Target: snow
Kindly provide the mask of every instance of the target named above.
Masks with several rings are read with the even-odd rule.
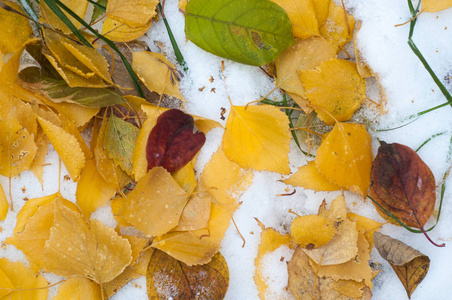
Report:
[[[425,115],[406,126],[395,130],[380,132],[375,130],[396,127],[406,123],[406,117],[445,102],[444,97],[407,43],[409,25],[394,26],[405,22],[411,18],[406,1],[380,0],[345,0],[345,5],[363,25],[357,36],[357,45],[370,68],[376,73],[387,100],[386,114],[380,116],[372,103],[365,102],[355,118],[369,120],[367,124],[373,139],[374,155],[378,146],[378,140],[404,144],[415,149],[434,134],[444,132],[421,149],[418,154],[431,168],[438,185],[442,182],[442,177],[450,165],[447,155],[452,132],[451,107],[447,106]],[[242,205],[234,215],[234,219],[247,244],[242,248],[242,240],[232,224],[226,232],[221,251],[228,263],[230,272],[230,285],[225,299],[259,299],[253,277],[255,270],[254,261],[257,254],[261,230],[254,218],[286,234],[294,217],[289,208],[300,214],[315,214],[323,198],[329,203],[340,193],[315,192],[296,188],[293,196],[277,196],[287,193],[287,186],[281,182],[282,176],[276,173],[255,171],[252,185],[240,199]],[[234,105],[243,105],[267,95],[274,87],[272,80],[258,68],[225,60],[223,73],[220,58],[203,51],[186,39],[184,31],[184,16],[178,11],[177,0],[166,0],[165,13],[189,68],[180,85],[182,94],[188,101],[184,108],[190,113],[213,119],[225,126],[225,120],[221,120],[221,107],[226,109],[226,118],[230,110],[229,97]],[[450,203],[452,181],[448,179],[440,221],[434,230],[429,233],[434,241],[447,243],[445,248],[437,248],[430,244],[423,235],[410,233],[403,228],[387,224],[383,226],[381,232],[401,240],[430,257],[431,265],[427,276],[412,295],[412,299],[450,299],[448,288],[452,271],[452,207]],[[452,51],[449,44],[452,39],[452,9],[437,13],[422,13],[418,20],[413,39],[433,69],[450,92],[451,86],[446,78],[452,74]],[[4,229],[0,234],[1,241],[12,234],[17,213],[25,202],[21,199],[38,197],[55,193],[60,181],[63,197],[75,201],[75,184],[62,178],[68,174],[63,165],[60,179],[58,181],[58,158],[53,148],[49,147],[49,153],[45,160],[51,165],[46,167],[43,188],[30,171],[25,172],[12,180],[11,191],[14,202],[14,209],[0,225]],[[375,249],[371,252],[371,261],[379,264],[382,271],[374,280],[373,299],[406,299],[406,292],[388,263],[384,261]],[[288,260],[291,254],[289,249],[279,249],[264,260],[274,280],[270,285],[276,290],[282,290],[282,282],[287,279],[287,270],[283,267],[271,264],[283,256]],[[165,44],[164,50],[172,62],[177,63],[162,20],[154,24],[143,39],[148,42],[152,51],[159,51],[153,41],[159,41]],[[345,192],[347,206],[355,213],[383,222],[371,203],[351,193]],[[201,170],[219,146],[224,129],[218,128],[207,134],[207,141],[198,157],[197,170]],[[147,299],[145,277],[130,282],[111,299]],[[291,171],[306,163],[306,158],[292,142],[290,157]],[[94,213],[92,217],[105,221],[109,227],[115,225],[110,209],[107,205]],[[0,257],[25,261],[23,254],[12,246],[0,248]],[[370,80],[368,96],[378,103],[380,91],[375,80]],[[9,187],[8,178],[1,177],[0,182],[8,196]],[[48,280],[55,283],[59,278],[48,276]],[[277,90],[270,97],[281,97]],[[435,223],[433,216],[427,227]],[[268,299],[278,299],[274,295]]]

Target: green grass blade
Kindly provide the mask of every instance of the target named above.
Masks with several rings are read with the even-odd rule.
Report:
[[[433,139],[446,133],[447,132],[441,132],[433,135],[421,144],[415,151],[416,152],[420,151],[419,150]]]

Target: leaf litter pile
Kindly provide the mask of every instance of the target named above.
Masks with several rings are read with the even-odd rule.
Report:
[[[187,113],[186,107],[191,100],[183,96],[179,87],[190,68],[172,37],[171,42],[177,61],[172,62],[162,53],[150,52],[147,45],[138,41],[163,14],[164,2],[131,0],[69,1],[44,0],[31,6],[2,0],[0,11],[0,108],[2,116],[0,120],[0,174],[10,179],[9,188],[0,186],[0,219],[5,220],[10,212],[18,213],[13,233],[3,241],[3,248],[15,247],[25,255],[27,263],[0,258],[0,299],[47,299],[50,285],[42,274],[52,273],[61,277],[55,299],[109,299],[131,280],[145,276],[148,299],[222,299],[226,295],[231,277],[226,260],[220,252],[223,239],[236,211],[241,207],[240,197],[251,185],[257,170],[280,173],[287,188],[280,200],[294,195],[292,186],[319,192],[343,191],[329,203],[324,199],[316,214],[305,214],[296,207],[285,214],[294,216],[290,228],[279,231],[265,225],[265,220],[255,220],[262,231],[256,257],[254,279],[260,299],[371,299],[375,276],[385,276],[371,259],[371,250],[375,247],[397,274],[409,298],[428,273],[430,258],[398,240],[378,232],[381,227],[402,226],[415,233],[422,233],[431,244],[442,248],[444,244],[429,237],[436,206],[443,199],[446,177],[437,179],[415,151],[401,144],[379,141],[378,153],[372,149],[372,138],[366,125],[356,121],[355,114],[363,105],[381,115],[386,109],[384,99],[368,99],[365,82],[376,75],[365,63],[357,48],[349,46],[360,26],[342,2],[315,0],[179,1],[179,7],[185,18],[185,37],[206,52],[234,61],[258,67],[274,80],[274,89],[259,99],[251,99],[247,105],[234,105],[227,94],[229,108],[222,111],[220,119],[227,118],[221,143],[201,170],[197,165],[198,154],[206,143],[209,132],[223,128],[222,122]],[[29,169],[43,186],[49,143],[55,149],[71,180],[77,183],[74,203],[64,198],[61,191],[21,203],[12,196],[11,180]],[[287,280],[283,295],[274,295],[266,271],[266,257],[282,247],[294,254],[287,262]],[[386,224],[354,213],[345,199],[352,196],[372,202]],[[113,228],[90,216],[105,205],[110,206],[117,227]],[[426,0],[420,9],[427,13],[447,9],[451,4],[442,6]],[[307,157],[307,163],[294,171],[288,154]],[[219,78],[227,85],[227,64],[221,64]],[[291,142],[297,154],[291,153]]]

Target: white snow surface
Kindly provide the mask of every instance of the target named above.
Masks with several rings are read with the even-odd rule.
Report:
[[[407,45],[409,25],[394,26],[405,22],[411,18],[406,1],[380,0],[345,0],[345,5],[355,18],[362,21],[362,27],[357,36],[357,45],[368,65],[378,75],[380,84],[387,98],[386,114],[378,115],[373,104],[365,102],[355,118],[369,119],[368,128],[373,140],[373,151],[376,156],[379,140],[401,143],[415,149],[434,134],[445,132],[420,149],[419,154],[432,170],[438,185],[442,182],[442,176],[450,165],[447,156],[452,133],[452,108],[447,106],[425,115],[406,126],[392,131],[377,132],[376,129],[391,128],[407,123],[404,119],[413,114],[446,102],[445,98],[423,66]],[[289,208],[300,214],[315,214],[323,198],[329,203],[340,193],[315,192],[298,188],[293,196],[276,196],[286,193],[288,187],[278,180],[284,178],[280,174],[255,170],[253,183],[240,199],[242,205],[234,215],[234,219],[247,244],[242,248],[242,240],[232,224],[223,239],[221,252],[227,261],[230,272],[230,285],[225,299],[258,299],[257,290],[253,277],[255,270],[254,262],[260,240],[260,228],[254,218],[286,234],[295,216],[289,212]],[[213,119],[225,125],[220,115],[222,107],[227,109],[226,118],[230,110],[229,97],[234,105],[241,105],[260,99],[274,88],[274,82],[257,67],[247,66],[217,57],[202,50],[186,39],[184,31],[184,16],[178,11],[177,0],[166,0],[165,13],[189,68],[180,85],[182,93],[187,100],[185,108],[189,113]],[[412,299],[450,299],[449,287],[452,268],[452,209],[451,201],[452,181],[448,179],[440,220],[435,229],[429,233],[432,239],[439,243],[446,242],[446,247],[438,248],[429,243],[422,234],[413,234],[403,228],[388,224],[384,225],[380,232],[401,240],[429,256],[431,262],[428,274],[412,295]],[[447,79],[452,73],[452,9],[437,13],[422,13],[418,19],[413,39],[433,69],[450,92],[452,86]],[[40,184],[31,172],[27,171],[12,180],[11,191],[14,202],[14,209],[0,225],[4,229],[0,234],[0,241],[11,235],[16,222],[17,213],[25,203],[24,198],[33,198],[56,193],[60,180],[62,196],[75,202],[75,184],[62,178],[67,174],[63,164],[61,178],[58,179],[58,156],[51,146],[46,160],[50,165],[45,167],[44,186]],[[374,280],[373,299],[407,299],[406,292],[390,266],[374,249],[371,254],[371,262],[378,263],[382,271]],[[290,260],[291,250],[282,248],[264,258],[265,272],[271,279],[268,299],[291,299],[283,289],[287,281],[287,271],[279,262],[281,255]],[[158,51],[153,41],[164,42],[169,60],[177,63],[162,20],[154,24],[143,39],[148,42],[152,51]],[[347,206],[356,213],[384,223],[371,203],[349,192],[345,192]],[[200,172],[221,143],[223,129],[216,129],[207,134],[207,141],[199,155],[197,168]],[[143,277],[129,283],[111,299],[147,299],[146,281]],[[290,156],[290,163],[292,172],[307,162],[306,158],[292,142]],[[0,256],[16,261],[25,261],[24,255],[12,246],[0,248]],[[116,226],[108,206],[97,210],[92,217],[103,221],[109,226]],[[368,94],[376,102],[380,101],[377,81],[370,81]],[[9,191],[8,179],[0,176],[0,181],[7,195]],[[56,275],[45,275],[50,282],[61,280]],[[48,299],[56,294],[57,288],[52,288]],[[225,72],[221,71],[221,60],[225,60]],[[270,97],[279,98],[279,92],[274,92]],[[434,224],[433,216],[426,228]]]

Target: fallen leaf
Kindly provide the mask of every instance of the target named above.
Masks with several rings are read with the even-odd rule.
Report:
[[[80,277],[76,277],[72,278],[67,278],[59,287],[57,295],[52,299],[54,300],[77,299],[91,300],[95,300],[102,299],[101,288],[98,284],[86,278]]]
[[[325,22],[320,27],[320,31],[321,35],[327,38],[333,42],[338,46],[338,51],[347,43],[351,40],[353,36],[353,32],[355,25],[355,20],[353,16],[347,13],[343,7],[335,3],[335,1],[329,1],[328,16]]]
[[[132,267],[128,266],[123,272],[114,279],[110,281],[104,285],[104,290],[106,297],[106,299],[109,299],[114,295],[124,286],[130,281],[134,279],[140,278],[140,274],[135,270]]]
[[[108,2],[106,9],[106,15],[110,18],[121,22],[131,27],[140,27],[145,25],[150,22],[152,18],[156,15],[156,7],[159,1],[155,0],[150,1],[146,0],[112,0]]]
[[[14,52],[17,50],[28,40],[32,33],[31,27],[27,19],[15,13],[5,10],[7,9],[0,8],[0,35],[2,38],[0,42],[0,53],[5,54]],[[6,4],[11,7],[18,11],[23,13],[21,8],[18,4],[7,1]]]
[[[301,166],[292,176],[288,178],[283,181],[285,184],[289,184],[293,186],[299,186],[305,189],[311,189],[317,192],[320,191],[336,191],[341,189],[341,187],[331,182],[324,177],[318,170],[316,166],[315,161],[310,161],[307,165]]]
[[[48,145],[50,142],[46,135],[44,133],[42,129],[40,129],[36,139],[35,140],[35,141],[37,147],[37,151],[34,159],[29,169],[31,170],[41,184],[42,188],[44,183],[43,179],[45,160],[48,150]]]
[[[149,29],[152,24],[152,20],[148,23],[142,26],[138,27],[131,27],[119,21],[113,19],[109,17],[106,17],[102,27],[102,35],[111,40],[117,42],[128,42],[137,39],[145,34]]]
[[[369,289],[366,285],[364,281],[346,280],[337,280],[339,281],[335,281],[333,288],[338,292],[345,296],[346,296],[350,298],[357,298],[362,300],[367,299],[371,300],[370,299],[371,293],[367,293]],[[366,296],[370,294],[369,297]]]
[[[204,228],[207,228],[210,215],[210,211],[211,207],[212,197],[210,194],[203,192],[199,192],[191,196],[183,210],[179,222],[179,224],[172,230],[177,231],[185,231],[196,230]]]
[[[447,9],[451,7],[452,7],[452,0],[439,0],[441,1],[435,0],[437,1],[431,0],[424,0],[423,2],[422,0],[421,11],[424,12],[436,12]]]
[[[405,288],[409,298],[417,287],[420,284],[427,274],[430,263],[429,257],[400,241],[378,232],[374,233],[375,246],[383,258],[389,262]]]
[[[9,208],[9,204],[3,189],[1,185],[0,186],[0,221],[6,220],[4,219],[6,218]]]
[[[383,224],[363,216],[358,215],[354,213],[347,213],[347,218],[348,218],[352,221],[356,222],[358,230],[361,232],[361,228],[363,230],[364,234],[364,236],[369,244],[369,250],[373,249],[374,243],[373,234],[380,229]]]
[[[371,138],[364,125],[349,123],[336,123],[333,129],[324,140],[316,153],[316,165],[320,173],[326,177],[330,181],[356,193],[364,197],[367,193],[368,188],[370,184],[370,175],[372,164]]]
[[[324,217],[316,215],[304,215],[294,219],[291,226],[291,236],[295,242],[299,245],[304,248],[311,249],[318,248],[323,246],[332,240],[336,233],[336,230],[334,222]]]
[[[139,181],[143,177],[144,177],[148,170],[147,166],[148,166],[146,147],[150,132],[156,123],[157,117],[153,118],[148,117],[143,123],[139,133],[135,144],[134,151],[132,157],[133,169],[133,173],[135,181]]]
[[[59,17],[54,14],[52,10],[48,7],[45,1],[40,1],[40,8],[44,17],[45,15],[45,21],[54,28],[62,30],[64,34],[68,34],[73,33],[64,23]],[[88,5],[88,1],[82,0],[61,0],[60,2],[67,7],[74,13],[82,19],[84,19]],[[81,24],[66,12],[62,9],[61,9],[70,21],[76,28],[80,28]]]
[[[326,21],[328,17],[329,13],[330,1],[332,0],[313,0],[314,8],[315,8],[316,16],[318,21],[319,27],[323,25]]]
[[[229,270],[226,262],[224,258],[219,252],[213,256],[212,260],[208,264],[197,266],[188,266],[182,262],[178,261],[170,256],[159,250],[155,250],[151,258],[146,276],[147,284],[147,290],[149,299],[172,299],[176,300],[189,299],[222,299],[225,297],[229,283]]]
[[[247,107],[241,106],[231,106],[231,110],[227,120],[226,130],[223,136],[222,146],[227,157],[239,165],[244,168],[252,168],[256,170],[266,170],[286,174],[290,174],[289,161],[288,156],[291,137],[288,119],[286,115],[275,106],[267,105],[251,105]]]
[[[196,155],[192,160],[180,169],[176,171],[171,174],[175,180],[184,191],[188,193],[192,193],[198,185],[197,180],[195,176],[195,170],[194,170],[196,163]]]
[[[361,103],[365,97],[365,90],[366,86],[365,81],[357,71],[355,63],[349,61],[338,59],[329,59],[331,60],[321,62],[319,66],[312,70],[301,70],[299,73],[300,79],[303,84],[306,91],[306,96],[312,104],[319,108],[314,107],[319,118],[329,125],[334,125],[335,121],[346,121],[350,119],[355,111],[360,107]]]
[[[340,195],[333,199],[328,210],[326,207],[326,203],[325,199],[319,207],[318,214],[318,215],[327,218],[332,221],[338,223],[342,222],[343,221],[347,218],[347,211],[345,199],[344,195]]]

